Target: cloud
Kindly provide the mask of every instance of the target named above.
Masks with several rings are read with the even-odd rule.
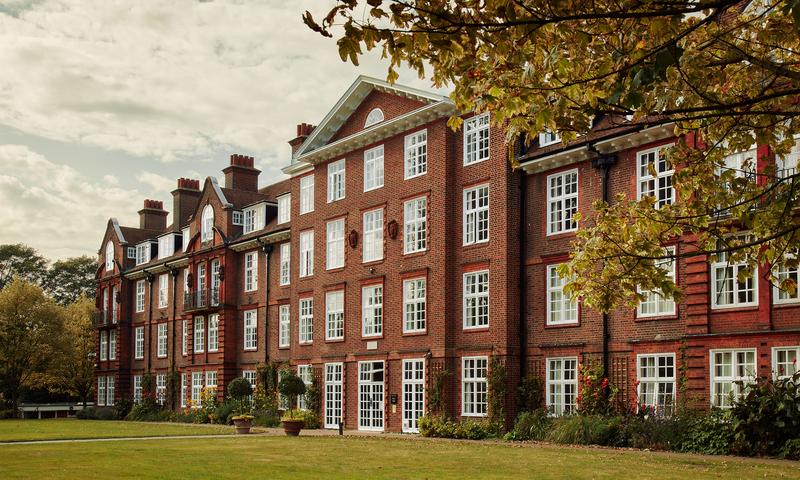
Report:
[[[169,192],[175,188],[176,184],[175,180],[173,180],[155,173],[145,171],[138,174],[135,178],[140,182],[150,187],[152,191],[162,194]]]

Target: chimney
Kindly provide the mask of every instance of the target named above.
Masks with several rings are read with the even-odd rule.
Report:
[[[230,166],[226,167],[223,171],[225,175],[225,187],[231,189],[235,189],[256,192],[258,191],[258,178],[260,171],[254,168],[254,157],[237,154],[233,154],[230,158]]]
[[[289,141],[289,143],[292,149],[292,153],[293,155],[296,151],[308,137],[312,132],[315,128],[315,126],[305,123],[297,125],[297,136],[293,139]]]
[[[199,180],[184,178],[180,178],[177,182],[177,188],[171,192],[173,197],[173,231],[179,232],[190,216],[194,213],[201,194]]]
[[[166,228],[166,221],[168,212],[163,209],[163,202],[149,199],[145,199],[143,209],[138,212],[140,219],[140,228],[153,230],[164,231]]]

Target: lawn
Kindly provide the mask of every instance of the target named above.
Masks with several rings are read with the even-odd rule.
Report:
[[[370,437],[312,437],[252,436],[246,437],[111,441],[85,443],[0,445],[0,479],[93,478],[109,476],[117,478],[272,478],[367,478],[371,479],[420,478],[442,479],[487,478],[504,479],[517,478],[564,479],[583,478],[690,479],[721,478],[800,478],[800,463],[631,451],[514,444]]]
[[[232,427],[204,425],[140,423],[121,421],[99,421],[68,419],[52,419],[48,420],[0,420],[0,442],[35,440],[48,440],[102,438],[135,437],[190,435],[233,434]]]

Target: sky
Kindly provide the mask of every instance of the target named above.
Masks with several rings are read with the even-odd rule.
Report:
[[[359,74],[385,79],[387,64],[375,53],[364,57],[359,67],[341,61],[334,41],[308,30],[300,18],[305,9],[324,16],[333,0],[124,0],[0,0],[0,244],[25,242],[52,260],[80,255],[96,255],[109,217],[117,218],[123,225],[138,226],[138,212],[145,198],[161,200],[171,209],[171,192],[180,176],[200,179],[221,174],[232,153],[252,155],[261,171],[261,187],[285,178],[279,170],[290,162],[289,140],[295,135],[298,123],[317,124]],[[398,83],[432,90],[431,83],[403,70]]]

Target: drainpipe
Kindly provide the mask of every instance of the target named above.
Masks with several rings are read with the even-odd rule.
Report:
[[[519,208],[519,247],[518,257],[519,267],[519,277],[518,281],[519,289],[519,342],[520,382],[526,377],[528,368],[527,361],[527,348],[528,344],[527,333],[527,278],[526,263],[527,225],[526,216],[527,204],[528,174],[524,171],[520,169],[519,190],[520,201]],[[518,144],[520,152],[524,145],[524,136]]]
[[[147,356],[146,369],[148,373],[150,373],[151,367],[151,355],[152,325],[153,285],[155,277],[152,273],[146,271],[147,275],[146,279],[149,285],[149,291],[148,314],[146,333],[147,337],[147,345],[146,352]]]
[[[171,268],[170,271],[173,281],[172,300],[172,335],[171,333],[172,343],[170,357],[170,376],[174,374],[176,366],[176,354],[175,356],[176,343],[177,301],[177,281],[179,274],[179,270],[175,268]],[[172,405],[173,409],[174,405]]]
[[[265,318],[264,322],[265,326],[265,348],[264,357],[265,365],[269,360],[269,284],[269,265],[270,255],[273,250],[273,244],[264,244],[262,240],[258,238],[258,242],[261,246],[266,258],[265,265]]]

